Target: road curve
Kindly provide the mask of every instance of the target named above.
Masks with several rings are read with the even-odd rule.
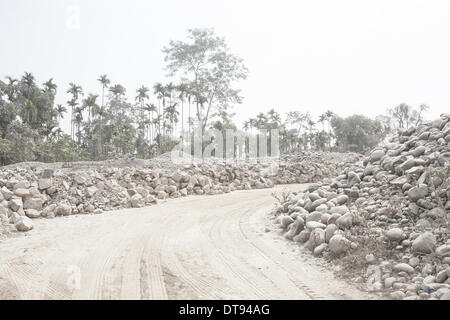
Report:
[[[279,234],[276,227],[270,225],[266,215],[274,203],[270,193],[288,189],[298,190],[302,185],[289,185],[268,189],[236,192],[214,196],[194,196],[171,200],[155,206],[138,209],[128,209],[104,213],[100,215],[78,215],[50,220],[40,219],[35,221],[35,229],[23,236],[8,239],[0,243],[0,299],[368,299],[368,295],[341,281],[335,279],[331,273],[317,265],[294,244],[283,239]]]

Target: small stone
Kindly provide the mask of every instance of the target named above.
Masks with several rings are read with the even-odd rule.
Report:
[[[440,300],[450,300],[450,290],[447,290],[440,298]]]
[[[373,254],[369,254],[365,256],[366,263],[369,264],[374,264],[378,261],[377,260]]]
[[[290,224],[294,222],[294,219],[289,216],[283,216],[281,219],[281,224],[283,228],[287,228]]]
[[[319,222],[314,221],[310,221],[306,223],[306,228],[313,230],[317,228],[324,229],[326,228],[326,225]]]
[[[405,272],[410,273],[408,274],[414,273],[415,269],[408,264],[404,263],[399,263],[394,266],[393,270],[397,272]]]
[[[323,243],[319,245],[314,249],[313,255],[317,257],[322,255],[323,252],[327,249],[328,245],[325,243]]]
[[[347,252],[349,248],[350,244],[350,241],[343,236],[339,234],[338,234],[336,235],[335,235],[330,239],[329,244],[330,251],[337,255],[339,255]]]
[[[60,204],[56,209],[55,211],[56,215],[61,216],[69,216],[72,212],[72,207],[66,204]]]
[[[390,294],[390,295],[392,299],[396,300],[400,300],[404,299],[406,295],[401,291],[395,291]]]
[[[395,277],[389,277],[384,280],[384,286],[387,290],[388,289],[392,287],[393,283],[395,283],[396,279]]]
[[[414,267],[418,266],[420,262],[419,258],[415,257],[411,257],[413,258],[410,258],[408,264],[413,267]]]
[[[16,229],[19,231],[24,232],[32,230],[34,226],[33,227],[33,222],[28,217],[24,216],[23,216],[19,218],[15,224]]]
[[[445,257],[450,257],[450,244],[445,244],[436,248],[436,253],[438,256]]]
[[[19,197],[26,197],[30,195],[30,193],[29,189],[19,188],[15,190],[14,189],[14,194]]]
[[[338,229],[338,227],[334,224],[330,224],[326,227],[325,232],[325,239],[326,243],[329,243],[329,241],[334,234]]]
[[[52,180],[50,179],[39,179],[38,183],[39,189],[40,190],[45,190],[51,187],[52,185]]]
[[[353,218],[351,213],[347,213],[337,219],[336,221],[336,225],[340,228],[345,229],[347,229],[351,227],[353,222]]]
[[[422,185],[411,188],[408,192],[408,195],[409,199],[415,202],[416,202],[420,199],[421,199],[425,198],[428,194],[428,187],[425,185]]]
[[[399,241],[403,239],[404,238],[404,234],[402,229],[398,228],[393,228],[389,230],[388,230],[386,234],[386,235],[390,242],[391,241]]]
[[[438,283],[442,283],[446,281],[448,277],[447,274],[446,270],[443,270],[439,272],[436,276],[435,282],[436,281]]]
[[[26,209],[25,211],[25,215],[30,218],[34,219],[35,218],[39,218],[41,216],[41,212],[38,211],[34,209]]]
[[[313,248],[325,243],[325,232],[323,229],[317,228],[313,230],[310,235],[309,241],[311,244]]]
[[[425,232],[415,239],[412,244],[412,252],[422,253],[426,254],[433,253],[436,243],[436,239],[434,235],[430,232]]]

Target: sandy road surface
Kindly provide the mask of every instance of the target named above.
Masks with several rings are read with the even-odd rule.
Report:
[[[275,189],[250,191],[240,191],[218,196],[196,196],[171,200],[156,206],[139,209],[129,209],[110,212],[99,215],[79,215],[49,220],[41,219],[35,221],[35,229],[22,237],[8,239],[0,243],[0,299],[325,299],[366,299],[371,297],[341,281],[336,280],[331,273],[319,267],[294,244],[283,239],[265,216],[274,203],[270,195]],[[299,189],[299,185],[275,187],[279,191],[284,188]],[[272,228],[271,232],[265,232],[266,227]]]

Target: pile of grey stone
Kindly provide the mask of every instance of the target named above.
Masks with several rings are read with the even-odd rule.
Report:
[[[326,179],[309,187],[307,191],[294,193],[287,196],[276,205],[272,213],[273,220],[286,233],[286,237],[301,244],[315,255],[334,259],[364,253],[360,258],[365,260],[366,267],[378,267],[379,277],[371,287],[380,290],[386,290],[394,299],[447,299],[450,294],[450,240],[449,235],[450,207],[450,115],[444,114],[438,119],[404,130],[388,142],[376,148],[363,160],[348,166],[334,179]]]

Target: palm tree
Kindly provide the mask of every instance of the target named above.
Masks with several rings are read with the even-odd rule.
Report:
[[[145,118],[144,114],[145,110],[145,100],[150,98],[148,94],[149,90],[146,86],[141,86],[140,88],[136,90],[137,94],[135,98],[135,100],[139,105],[140,122],[143,130],[145,130]]]
[[[56,92],[57,86],[54,82],[53,84],[53,78],[50,78],[47,82],[43,83],[44,88],[45,87],[43,91],[46,92]]]
[[[307,117],[307,122],[309,133],[310,148],[312,148],[312,144],[313,138],[312,140],[313,132],[313,131],[315,123],[311,118],[311,117],[308,112]]]
[[[137,95],[135,98],[135,100],[139,103],[140,103],[142,110],[144,106],[145,99],[149,99],[149,95],[148,94],[149,90],[147,87],[143,86],[140,87],[140,88],[136,90],[137,94]]]
[[[92,113],[91,112],[95,107],[97,105],[96,101],[98,97],[99,96],[91,93],[90,93],[87,98],[83,101],[84,107],[88,108],[88,119],[89,127],[91,122],[91,117]]]
[[[249,128],[250,124],[250,121],[244,121],[243,126],[244,131],[247,132]]]
[[[104,96],[105,88],[107,88],[111,82],[108,78],[106,74],[100,76],[98,80],[101,83],[102,87],[102,103],[101,108],[99,113],[100,119],[100,133],[98,149],[100,155],[103,153],[103,141],[102,143],[103,135],[103,125],[104,105]]]
[[[83,94],[82,87],[73,83],[69,83],[69,90],[68,88],[67,93],[72,94],[72,99],[66,103],[71,106],[71,131],[72,139],[74,140],[75,129],[74,126],[74,109],[78,104],[77,99],[78,101],[79,95]]]
[[[154,92],[154,93],[157,97],[158,101],[158,115],[159,115],[163,116],[159,119],[162,120],[163,120],[164,114],[165,96],[166,96],[165,92],[165,88],[162,84],[158,82],[153,86]],[[161,101],[163,105],[163,109],[161,114],[161,112]],[[160,124],[159,123],[158,128],[160,128]]]
[[[249,121],[250,131],[252,135],[252,130],[253,128],[257,128],[257,119],[253,118],[250,118]]]
[[[334,116],[335,116],[334,114],[331,110],[327,110],[325,114],[327,120],[328,132],[328,143],[330,151],[331,151],[331,140],[332,136],[331,127],[331,121]]]
[[[16,84],[18,81],[18,79],[15,79],[9,76],[5,76],[8,81],[7,87],[7,91],[6,93],[10,102],[14,101],[15,94],[17,91]]]
[[[153,125],[157,128],[157,131],[158,135],[161,135],[161,127],[162,115],[158,114],[157,115],[155,119],[154,117],[152,121]]]
[[[58,104],[56,108],[56,114],[57,118],[58,124],[59,127],[59,123],[64,116],[64,113],[67,112],[67,108],[62,105],[63,104]]]
[[[319,117],[318,123],[321,123],[322,125],[322,131],[325,131],[324,128],[325,123],[326,119],[326,114],[324,113],[325,114],[321,114]]]
[[[166,117],[169,123],[169,130],[173,136],[175,126],[178,121],[178,117],[179,113],[176,109],[177,103],[175,103],[166,108]]]
[[[107,77],[106,73],[105,75],[101,75],[99,79],[97,79],[102,85],[102,108],[104,108],[104,94],[105,88],[107,88],[111,82]]]
[[[179,91],[178,99],[180,100],[181,104],[181,126],[182,124],[181,133],[181,137],[184,133],[184,107],[185,97],[187,93],[187,85],[184,83],[182,83],[177,86],[178,93]]]
[[[28,88],[29,89],[35,86],[35,79],[33,75],[31,73],[25,72],[24,76],[22,78],[23,82],[25,83]]]
[[[256,120],[256,121],[258,129],[260,129],[264,128],[267,122],[267,118],[265,114],[261,112],[257,115]]]
[[[76,131],[77,143],[79,147],[81,143],[81,125],[83,121],[83,116],[82,111],[83,113],[83,107],[76,107],[74,111],[75,111],[74,116],[74,123],[76,127]]]
[[[122,97],[125,96],[126,90],[122,85],[118,84],[117,84],[113,86],[108,90],[114,95],[115,99],[117,99],[119,103],[120,104],[118,104],[121,109],[119,111],[122,116],[126,115],[125,114],[125,110],[123,108],[122,101]]]
[[[150,144],[154,135],[152,129],[153,120],[152,122],[153,116],[153,112],[157,112],[157,109],[156,105],[152,104],[146,104],[144,108],[149,114],[149,119],[148,117],[150,127],[149,130],[149,135],[148,133]]]

